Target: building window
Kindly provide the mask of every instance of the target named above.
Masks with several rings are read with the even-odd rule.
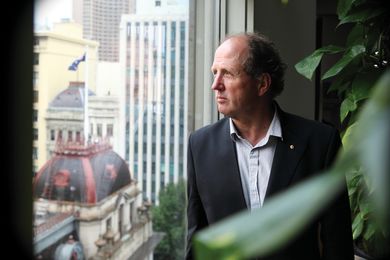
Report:
[[[124,212],[123,208],[123,204],[121,204],[119,208],[119,213],[118,224],[118,228],[120,235],[120,237],[122,237],[124,233],[125,229],[124,231],[123,218],[124,220],[123,216]]]
[[[34,71],[33,74],[33,87],[37,86],[38,82],[38,72]]]
[[[38,91],[34,90],[33,93],[33,102],[36,103],[37,103],[39,99],[38,98],[39,96]]]
[[[156,8],[157,6],[161,6],[161,1],[159,0],[155,0],[155,4]]]
[[[34,53],[33,58],[33,65],[39,65],[39,53]]]
[[[134,204],[134,202],[130,202],[129,205],[129,218],[130,224],[134,221],[133,216],[134,208],[133,210]]]
[[[34,109],[33,112],[33,122],[37,122],[38,120],[38,110]]]
[[[39,129],[35,128],[33,130],[33,140],[36,141],[38,140],[38,130]]]
[[[55,140],[55,131],[56,130],[52,129],[50,131],[50,140],[53,141]]]
[[[73,132],[72,131],[68,131],[68,142],[72,142],[73,140]]]
[[[112,222],[111,217],[107,219],[106,222],[106,232],[107,230],[112,228]]]
[[[112,137],[113,135],[113,125],[112,124],[108,124],[107,127],[107,137]]]
[[[57,141],[62,141],[62,130],[58,130],[57,139]]]
[[[77,143],[81,142],[81,136],[79,131],[76,131],[76,142],[79,142]]]
[[[102,136],[102,124],[97,124],[97,136],[100,137]]]
[[[33,160],[37,160],[38,158],[38,149],[35,147],[33,147]]]

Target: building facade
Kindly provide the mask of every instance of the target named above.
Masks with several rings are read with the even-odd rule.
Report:
[[[46,123],[46,114],[50,101],[71,81],[84,81],[87,74],[89,79],[88,82],[88,88],[95,92],[96,81],[92,75],[96,75],[97,51],[98,43],[94,41],[86,40],[82,38],[82,29],[80,25],[69,21],[65,21],[60,23],[54,24],[53,30],[47,31],[38,31],[34,33],[34,54],[33,77],[33,95],[34,99],[33,104],[33,172],[37,171],[50,157],[47,153],[47,137],[48,135]],[[72,71],[68,70],[69,65],[76,59],[83,55],[86,50],[88,47],[88,54],[87,61],[79,64],[77,71]],[[88,62],[88,73],[86,72],[85,63]]]
[[[52,155],[57,143],[72,143],[83,144],[85,135],[84,115],[84,82],[70,82],[68,88],[60,92],[50,103],[46,114],[47,138],[47,154]],[[118,150],[121,140],[118,139],[119,125],[119,105],[118,98],[113,96],[98,96],[93,92],[89,90],[88,105],[88,129],[89,142],[98,143],[103,141],[111,144],[114,151]]]
[[[142,256],[137,259],[153,259],[153,251],[163,235],[153,233],[151,217],[149,210],[151,205],[143,202],[141,192],[138,188],[135,180],[131,178],[126,162],[112,150],[110,145],[105,143],[87,145],[65,144],[57,146],[52,158],[41,168],[34,179],[33,185],[34,205],[34,255],[36,259],[129,259],[134,256]]]
[[[135,12],[135,0],[119,0],[115,1],[109,0],[73,0],[73,16],[74,20],[83,25],[83,37],[92,40],[99,42],[100,46],[98,51],[99,61],[118,62],[119,58],[119,27],[122,14],[130,14]]]
[[[139,14],[122,16],[121,29],[121,51],[120,61],[123,71],[123,88],[120,101],[123,112],[119,121],[123,122],[121,135],[125,141],[124,152],[125,158],[129,163],[130,168],[138,182],[139,186],[143,191],[143,196],[154,203],[158,203],[158,193],[167,183],[176,182],[182,177],[186,179],[186,158],[188,91],[188,14],[156,15]]]

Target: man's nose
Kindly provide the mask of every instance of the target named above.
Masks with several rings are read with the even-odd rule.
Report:
[[[214,76],[214,78],[213,83],[211,87],[212,90],[221,90],[222,87],[223,89],[223,82],[222,77],[220,73],[219,73]]]

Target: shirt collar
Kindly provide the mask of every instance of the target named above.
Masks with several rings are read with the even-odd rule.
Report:
[[[280,138],[283,140],[281,125],[279,116],[276,107],[275,110],[273,118],[266,135],[263,139],[264,140],[266,140],[268,142],[269,137],[272,136]],[[229,118],[230,134],[230,135],[233,140],[233,141],[237,141],[237,138],[242,138],[238,133],[238,132],[231,118]]]

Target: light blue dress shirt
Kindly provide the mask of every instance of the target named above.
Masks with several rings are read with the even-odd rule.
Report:
[[[266,135],[253,147],[250,142],[239,135],[237,130],[231,118],[229,119],[230,123],[230,133],[231,137],[235,143],[238,162],[244,195],[247,206],[251,210],[262,207],[267,188],[278,137],[282,139],[282,132],[279,118],[276,109],[273,118]]]

